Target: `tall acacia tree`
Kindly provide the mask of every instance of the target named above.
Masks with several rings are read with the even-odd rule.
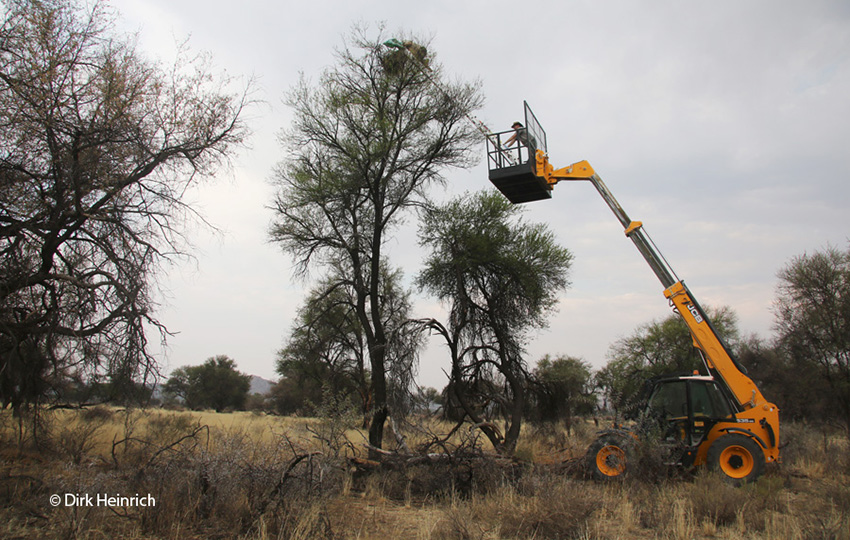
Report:
[[[302,276],[306,277],[308,269],[318,267],[351,290],[354,311],[364,334],[369,361],[373,411],[368,440],[376,448],[382,445],[384,424],[388,413],[388,344],[397,329],[387,327],[387,297],[382,294],[385,259],[384,247],[394,227],[407,215],[406,211],[422,203],[430,186],[443,182],[442,172],[448,167],[471,166],[480,141],[474,126],[465,118],[483,102],[477,84],[445,81],[440,66],[431,58],[416,59],[404,50],[388,48],[381,43],[386,38],[369,39],[363,29],[354,31],[351,42],[337,52],[337,63],[327,69],[315,85],[303,78],[287,98],[295,116],[292,127],[281,135],[289,155],[276,171],[275,180],[278,190],[274,205],[276,219],[269,234],[293,257]]]
[[[449,305],[449,326],[432,320],[424,323],[444,337],[450,350],[452,365],[449,399],[456,400],[465,414],[478,424],[497,449],[506,453],[513,453],[520,432],[529,376],[525,354],[529,332],[546,326],[548,317],[556,305],[559,293],[567,287],[572,254],[556,243],[553,233],[545,225],[528,223],[519,219],[520,207],[513,205],[494,191],[478,193],[457,199],[427,212],[420,231],[421,242],[430,252],[418,280],[421,287]],[[498,402],[509,421],[504,435],[485,419],[479,406],[486,402]]]
[[[170,69],[145,60],[137,53],[133,41],[115,34],[111,15],[100,2],[79,7],[71,0],[10,0],[3,3],[3,20],[0,26],[0,298],[0,399],[16,408],[38,399],[49,390],[51,382],[69,370],[95,377],[105,375],[114,382],[135,380],[157,372],[155,359],[148,353],[146,327],[168,334],[154,316],[153,276],[163,262],[187,252],[180,224],[193,213],[182,199],[186,189],[217,169],[248,133],[239,117],[247,98],[225,91],[230,81],[213,76],[204,59],[187,60],[183,54]]]

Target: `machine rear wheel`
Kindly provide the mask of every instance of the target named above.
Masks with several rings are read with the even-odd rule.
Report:
[[[736,485],[752,482],[763,474],[765,466],[764,453],[759,444],[749,437],[739,434],[728,434],[720,437],[713,442],[707,453],[707,462],[709,469],[722,473],[729,482]]]
[[[634,456],[634,445],[628,435],[609,433],[601,436],[590,446],[587,456],[587,464],[594,478],[598,480],[612,480],[622,478],[631,469]]]

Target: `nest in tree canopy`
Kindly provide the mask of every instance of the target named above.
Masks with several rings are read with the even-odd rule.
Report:
[[[381,63],[384,70],[388,75],[398,76],[404,71],[404,68],[409,59],[407,52],[402,49],[394,49],[381,56]]]
[[[381,57],[381,63],[386,73],[390,75],[400,75],[404,69],[411,56],[420,64],[424,67],[428,68],[428,53],[427,48],[411,41],[406,41],[402,44],[404,48],[394,48]],[[400,45],[396,40],[396,47]]]

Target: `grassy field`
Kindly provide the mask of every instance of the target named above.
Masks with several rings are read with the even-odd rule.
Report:
[[[606,538],[850,539],[850,451],[844,436],[799,425],[785,425],[783,464],[773,467],[756,484],[737,489],[708,474],[673,474],[651,461],[623,483],[601,484],[586,479],[579,464],[596,428],[583,423],[569,435],[558,427],[526,428],[513,460],[496,457],[474,430],[461,429],[447,441],[435,444],[452,426],[428,419],[398,429],[412,451],[428,447],[431,458],[386,457],[382,467],[367,459],[365,437],[352,417],[321,420],[238,413],[224,414],[97,408],[84,411],[44,411],[22,424],[5,410],[0,413],[0,528],[1,538],[258,539],[577,539]]]

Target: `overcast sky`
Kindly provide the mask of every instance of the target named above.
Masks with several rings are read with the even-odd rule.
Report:
[[[741,331],[771,338],[777,272],[793,257],[830,246],[848,248],[850,190],[850,5],[847,1],[582,1],[520,2],[440,0],[414,3],[396,0],[291,2],[194,0],[115,0],[123,30],[139,32],[139,47],[147,56],[169,58],[175,43],[188,37],[192,50],[210,52],[218,69],[236,77],[257,77],[261,104],[246,115],[254,132],[249,148],[238,155],[233,169],[189,195],[203,214],[223,232],[217,236],[199,227],[192,237],[199,250],[196,262],[172,268],[161,280],[167,292],[159,316],[175,333],[163,365],[167,371],[225,353],[245,372],[275,380],[274,355],[282,345],[307,286],[292,279],[291,259],[267,241],[272,168],[284,157],[276,136],[293,118],[282,98],[302,73],[315,81],[355,23],[386,24],[388,37],[400,29],[433,38],[430,47],[451,77],[481,80],[486,103],[478,116],[494,130],[504,130],[521,117],[526,99],[548,134],[550,162],[559,167],[587,158],[633,219],[640,220],[678,274],[704,306],[731,306],[738,315]],[[642,324],[668,316],[669,310],[660,285],[601,198],[589,183],[558,184],[551,200],[527,205],[525,219],[547,223],[575,256],[570,288],[563,296],[548,329],[538,332],[528,345],[531,363],[544,354],[570,354],[602,367],[610,345]],[[415,245],[414,217],[389,243],[394,261],[413,279],[423,258]],[[481,148],[482,163],[471,170],[445,170],[449,194],[491,188]],[[419,365],[421,384],[443,388],[446,357],[436,338]],[[443,317],[442,307],[431,299],[419,294],[414,315]]]

